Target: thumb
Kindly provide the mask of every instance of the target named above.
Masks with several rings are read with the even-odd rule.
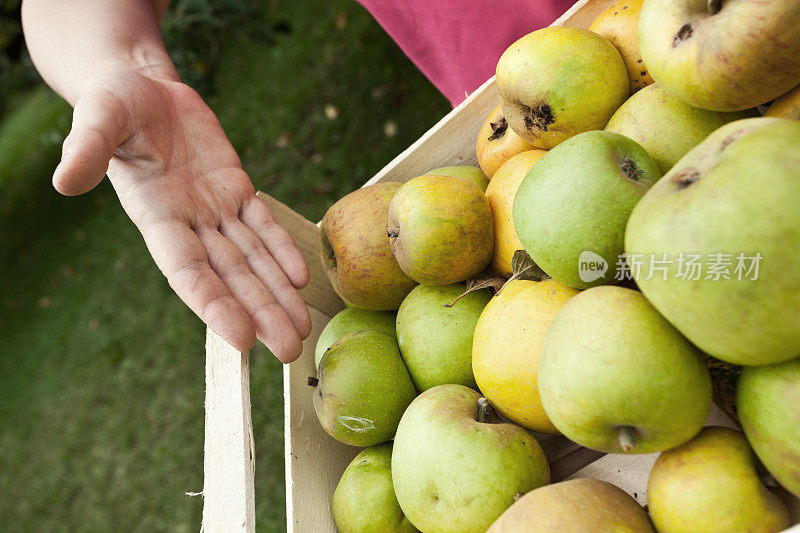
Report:
[[[119,145],[130,136],[126,110],[123,102],[120,98],[108,91],[96,91],[82,96],[75,105],[71,130],[63,144],[61,161],[54,172],[53,185],[59,193],[70,196],[82,194],[92,189],[100,183],[108,170],[109,163]]]

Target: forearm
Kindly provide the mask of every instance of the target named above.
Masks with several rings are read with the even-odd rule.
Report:
[[[122,68],[136,68],[158,78],[178,80],[177,74],[162,41],[159,22],[168,0],[24,0],[22,7],[22,20],[27,46],[36,68],[49,85],[74,106],[88,80],[107,71]]]

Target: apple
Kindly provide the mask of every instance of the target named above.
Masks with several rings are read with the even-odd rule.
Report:
[[[517,235],[513,222],[513,204],[516,193],[521,183],[535,163],[544,155],[547,151],[535,149],[517,154],[509,158],[497,171],[494,175],[486,190],[486,196],[491,208],[494,228],[494,249],[491,261],[492,267],[502,276],[507,277],[512,274],[511,262],[515,252],[524,248]]]
[[[320,258],[330,283],[338,295],[346,302],[356,307],[372,310],[395,310],[416,283],[402,271],[393,255],[386,233],[386,222],[390,201],[402,184],[393,182],[384,182],[356,190],[336,202],[326,213],[320,225]]]
[[[341,442],[354,446],[373,446],[387,441],[393,437],[402,414],[417,394],[400,354],[396,339],[385,332],[372,330],[349,333],[336,342],[323,356],[319,366],[317,377],[309,377],[309,385],[314,387],[313,403],[318,419],[327,433]]]
[[[709,413],[712,391],[710,378],[701,353],[661,316],[639,292],[617,286],[603,286],[589,289],[571,298],[561,309],[547,331],[541,350],[538,372],[538,382],[542,405],[553,424],[569,439],[588,448],[611,453],[648,453],[665,450],[687,442],[700,431]]]
[[[390,203],[388,215],[388,233],[392,250],[402,270],[412,279],[428,285],[445,285],[459,282],[481,272],[489,263],[493,249],[493,233],[491,209],[483,192],[477,185],[464,179],[447,176],[425,175],[410,180],[401,186]]]
[[[793,89],[774,100],[767,110],[764,116],[773,117],[779,117],[800,120],[800,84]]]
[[[655,533],[646,513],[635,499],[619,488],[607,482],[589,478],[577,478],[538,488],[528,493],[513,504],[489,529],[486,533],[527,533],[532,531],[567,532],[580,533],[584,532],[607,533],[623,532],[634,533]]]
[[[659,312],[700,349],[716,358],[735,364],[752,365],[771,364],[800,356],[800,289],[796,276],[800,268],[800,174],[796,150],[800,143],[800,121],[775,118],[751,118],[730,123],[717,130],[691,151],[647,193],[633,211],[627,226],[626,254],[640,266],[631,270],[637,284]]]
[[[334,492],[332,503],[333,516],[339,533],[363,533],[370,532],[393,533],[412,533],[418,531],[408,520],[403,513],[397,501],[392,483],[391,466],[392,444],[386,443],[365,449],[354,458],[343,474]]]
[[[534,146],[523,139],[510,128],[499,104],[488,116],[478,133],[476,144],[476,152],[479,165],[486,176],[491,180],[499,167],[512,156],[518,153],[534,149]]]
[[[800,498],[800,358],[772,365],[745,368],[740,377],[737,396],[739,417],[746,436],[758,457],[773,477],[795,496]]]
[[[502,416],[518,425],[537,432],[555,434],[559,433],[548,417],[541,403],[537,382],[538,366],[541,348],[546,331],[563,305],[579,292],[552,279],[542,281],[510,280],[486,306],[475,326],[472,348],[472,369],[480,390]]]
[[[347,333],[358,330],[379,330],[396,337],[395,327],[396,313],[391,311],[371,311],[352,307],[348,307],[335,315],[326,325],[320,334],[315,349],[315,365],[318,369],[320,360],[327,349]]]
[[[610,132],[592,131],[571,138],[547,153],[536,163],[519,187],[514,201],[513,216],[516,232],[529,255],[547,274],[564,284],[581,289],[596,285],[613,282],[618,258],[624,249],[625,225],[634,206],[661,174],[656,164],[641,146],[625,136]]]
[[[608,7],[594,20],[588,29],[607,39],[615,46],[622,56],[628,74],[630,93],[632,94],[654,82],[642,60],[638,43],[638,22],[642,6],[644,0],[619,0]]]
[[[541,447],[530,433],[518,426],[500,421],[477,392],[467,387],[452,384],[435,387],[423,393],[408,407],[398,427],[392,457],[392,477],[398,502],[409,520],[421,531],[435,531],[441,533],[483,533],[514,501],[515,496],[549,483],[549,466]]]
[[[439,175],[455,177],[466,179],[474,183],[480,187],[482,191],[485,191],[489,183],[489,179],[480,168],[473,166],[451,166],[443,167],[431,170],[425,173],[431,175]]]
[[[397,313],[397,336],[401,354],[414,384],[418,391],[422,392],[438,385],[452,383],[477,389],[472,367],[473,334],[479,317],[492,296],[489,289],[477,290],[465,295],[466,286],[460,283],[446,286],[418,285],[404,300]]]
[[[674,96],[696,107],[718,111],[736,111],[748,109],[766,103],[790,90],[800,82],[800,3],[795,0],[737,0],[733,1],[713,0],[647,0],[642,7],[639,22],[639,47],[643,60],[655,81]]]
[[[790,524],[788,512],[784,503],[761,483],[756,470],[756,460],[743,435],[738,431],[721,427],[707,427],[693,440],[679,447],[662,453],[653,467],[648,483],[647,496],[650,515],[659,533],[681,533],[689,531],[696,533],[778,532],[788,528]]]
[[[550,149],[569,138],[585,131],[602,129],[613,113],[629,95],[628,77],[622,57],[609,41],[593,32],[583,29],[561,26],[540,29],[522,37],[511,45],[502,55],[497,65],[496,82],[504,115],[510,126],[517,134],[537,148]]]
[[[663,174],[667,172],[692,148],[721,126],[732,121],[758,115],[753,110],[727,113],[701,109],[685,103],[671,95],[655,83],[633,95],[613,115],[604,130],[623,134],[640,144],[656,162]]]

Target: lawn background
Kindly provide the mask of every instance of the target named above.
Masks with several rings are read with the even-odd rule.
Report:
[[[204,326],[174,295],[148,255],[141,238],[120,207],[108,182],[79,198],[60,197],[48,183],[71,119],[70,108],[43,86],[31,65],[19,32],[19,0],[0,0],[0,475],[0,527],[5,531],[199,531],[202,502],[183,493],[202,491]],[[315,221],[340,196],[359,186],[446,113],[449,106],[365,11],[352,0],[174,0],[163,23],[168,46],[185,80],[200,90],[217,114],[256,186]],[[259,531],[285,531],[281,365],[260,345],[251,356],[251,387],[256,453],[256,511]]]

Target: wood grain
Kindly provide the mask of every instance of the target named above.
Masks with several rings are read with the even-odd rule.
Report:
[[[202,530],[206,533],[241,531],[249,533],[255,531],[254,482],[254,451],[249,388],[248,354],[237,350],[211,330],[207,328],[206,355],[206,371],[205,424],[203,508]]]

